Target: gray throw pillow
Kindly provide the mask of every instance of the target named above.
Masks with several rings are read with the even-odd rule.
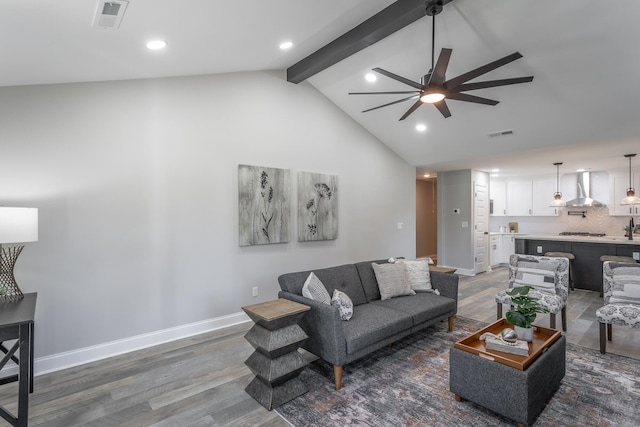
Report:
[[[555,261],[544,261],[522,260],[517,262],[517,269],[513,287],[519,287],[527,285],[531,286],[537,290],[542,292],[546,292],[552,294],[556,294],[555,285],[555,274],[558,267],[559,263]]]
[[[415,293],[412,289],[407,278],[406,270],[403,264],[399,263],[389,264],[380,264],[372,263],[373,268],[381,295],[381,300],[385,300],[394,297],[408,295],[415,295]]]
[[[302,295],[307,298],[329,305],[331,302],[331,298],[328,292],[323,284],[317,276],[312,272],[311,272],[305,282],[302,289]]]
[[[347,294],[338,290],[334,290],[333,296],[331,299],[331,305],[337,306],[339,311],[341,320],[348,321],[352,317],[353,313],[353,304],[351,300]]]
[[[634,264],[630,264],[628,267],[624,266],[619,266],[613,269],[613,282],[612,293],[609,302],[613,304],[633,304],[640,305],[640,268]]]

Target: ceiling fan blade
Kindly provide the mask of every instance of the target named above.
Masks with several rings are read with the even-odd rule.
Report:
[[[450,92],[458,92],[481,89],[515,84],[530,82],[533,80],[533,76],[526,76],[528,77],[523,77],[504,79],[488,81],[473,83],[468,83],[459,85],[452,89],[446,88]]]
[[[411,114],[419,107],[424,104],[419,98],[405,113],[399,120],[400,121],[404,120],[405,119]]]
[[[417,90],[413,90],[415,91],[400,91],[380,92],[353,92],[347,93],[350,95],[366,95],[387,94],[416,94],[421,92]]]
[[[421,90],[423,89],[423,85],[408,79],[385,70],[380,68],[373,68],[372,70],[378,73],[415,88]]]
[[[431,74],[428,85],[433,86],[441,86],[445,81],[445,75],[452,52],[452,49],[443,48],[439,56],[433,71]]]
[[[476,103],[488,105],[492,105],[492,106],[496,105],[500,102],[489,99],[468,94],[464,93],[447,93],[446,98],[449,99],[457,100]]]
[[[433,104],[441,113],[445,118],[447,118],[451,116],[451,114],[447,105],[444,99],[443,100]]]
[[[445,82],[447,86],[450,90],[466,82],[500,67],[505,65],[522,57],[522,55],[518,52],[516,52],[510,55],[509,55],[463,74],[450,80]]]
[[[419,95],[414,95],[409,97],[398,100],[388,103],[381,105],[362,111],[362,113],[363,113],[375,110],[381,108],[399,103],[416,97]]]

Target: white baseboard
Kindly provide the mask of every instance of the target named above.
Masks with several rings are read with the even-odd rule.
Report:
[[[34,359],[34,375],[40,375],[119,355],[168,342],[250,321],[249,317],[243,311],[233,314],[158,331],[70,351]],[[17,367],[2,370],[2,375],[8,374],[17,373]]]

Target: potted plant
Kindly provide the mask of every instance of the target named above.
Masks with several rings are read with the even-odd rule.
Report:
[[[531,325],[535,320],[538,313],[547,313],[550,311],[538,305],[538,298],[529,295],[530,290],[534,289],[533,286],[514,287],[506,293],[511,297],[512,305],[511,309],[506,312],[506,320],[513,325],[519,339],[529,342],[533,340],[533,329]]]

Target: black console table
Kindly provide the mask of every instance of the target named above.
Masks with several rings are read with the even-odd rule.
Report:
[[[0,416],[13,426],[20,427],[28,425],[28,407],[29,393],[33,392],[34,330],[34,321],[37,293],[29,293],[24,295],[23,299],[11,302],[0,303],[0,351],[5,354],[0,361],[0,370],[11,360],[18,365],[18,374],[0,378],[0,384],[18,381],[18,413],[17,418],[0,404]],[[15,341],[9,349],[4,345],[5,341]]]

